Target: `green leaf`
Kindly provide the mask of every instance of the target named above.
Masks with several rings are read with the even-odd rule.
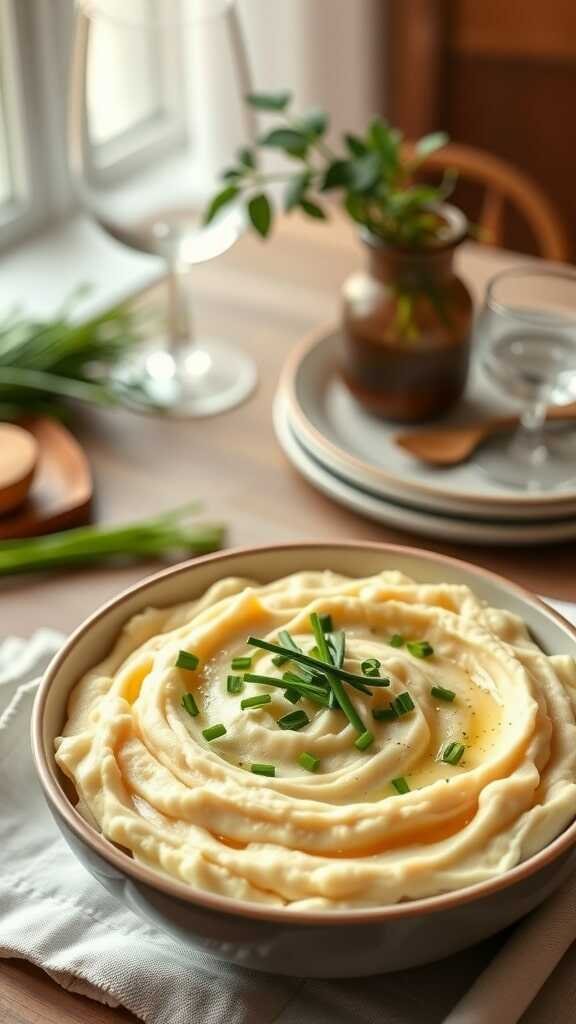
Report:
[[[248,147],[243,147],[238,152],[238,158],[243,167],[250,169],[255,169],[256,165],[256,159],[253,150]]]
[[[309,216],[317,219],[326,220],[327,218],[325,211],[318,205],[304,198],[300,202],[301,209]]]
[[[310,173],[307,171],[295,175],[288,181],[284,196],[284,210],[288,212],[299,205],[310,182]]]
[[[320,191],[328,191],[335,188],[350,186],[352,179],[352,165],[351,161],[337,160],[329,165],[320,187]]]
[[[262,238],[266,238],[270,230],[272,219],[272,211],[270,203],[264,192],[253,197],[248,204],[248,212],[251,223]]]
[[[234,185],[229,185],[213,198],[204,216],[204,224],[209,224],[223,207],[231,202],[239,194],[239,189]]]
[[[246,96],[246,102],[253,107],[260,110],[275,111],[284,111],[292,99],[292,91],[284,90],[273,93],[253,93]]]
[[[243,176],[245,172],[245,168],[240,168],[230,167],[223,171],[221,175],[221,178],[226,181],[235,181],[239,180]]]
[[[423,137],[416,143],[415,151],[420,160],[424,159],[432,153],[446,145],[449,140],[448,135],[444,132],[434,132]]]
[[[344,135],[345,142],[350,152],[354,156],[362,156],[367,152],[367,148],[365,144],[358,136],[349,133]]]
[[[351,187],[353,191],[360,192],[368,192],[377,184],[381,177],[382,173],[382,167],[380,154],[376,153],[370,153],[366,155],[358,158],[351,162]]]
[[[258,141],[263,146],[282,149],[293,156],[301,156],[305,154],[308,147],[308,140],[305,134],[295,129],[287,128],[279,128],[271,131],[260,137]]]
[[[390,128],[386,122],[379,118],[374,118],[369,125],[367,136],[370,148],[375,152],[379,153],[386,167],[392,170],[398,166],[399,160],[399,155],[398,148],[401,137],[399,133]]]
[[[328,127],[329,121],[328,115],[323,111],[319,109],[312,109],[299,118],[299,123],[306,134],[316,137],[322,136],[326,131]]]
[[[344,205],[347,212],[352,219],[356,222],[362,224],[366,224],[366,204],[364,198],[353,193],[347,195]]]

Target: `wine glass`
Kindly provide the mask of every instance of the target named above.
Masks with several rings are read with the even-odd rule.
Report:
[[[252,89],[235,0],[77,0],[71,77],[69,123],[69,160],[72,176],[83,203],[102,228],[125,245],[166,259],[169,297],[166,324],[160,337],[134,355],[127,355],[114,372],[114,382],[127,401],[142,393],[156,406],[173,415],[206,416],[228,409],[245,400],[256,384],[255,363],[228,340],[194,335],[189,285],[191,266],[217,257],[233,245],[245,227],[241,208],[231,203],[208,227],[202,224],[203,202],[199,187],[207,148],[215,138],[233,147],[255,136],[254,119],[243,100]],[[208,110],[210,115],[202,150],[201,126]]]
[[[576,478],[576,461],[574,451],[555,443],[545,424],[548,405],[565,405],[576,400],[576,272],[568,268],[533,268],[526,266],[501,272],[490,281],[476,328],[480,362],[486,374],[506,393],[524,402],[519,425],[512,439],[500,433],[488,441],[478,453],[477,463],[494,481],[524,490],[543,491],[564,486]]]

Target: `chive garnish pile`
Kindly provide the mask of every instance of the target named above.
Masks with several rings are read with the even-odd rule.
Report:
[[[372,698],[374,687],[389,687],[390,679],[380,675],[381,663],[377,658],[367,658],[361,662],[362,676],[344,669],[346,638],[344,631],[335,631],[331,615],[312,612],[309,619],[315,643],[308,654],[301,649],[287,630],[279,630],[277,643],[251,636],[246,640],[247,646],[270,652],[275,667],[288,666],[281,677],[251,672],[254,655],[240,655],[231,659],[230,672],[225,681],[228,695],[239,696],[247,682],[281,689],[286,700],[294,705],[303,699],[324,708],[341,710],[357,734],[354,745],[359,751],[366,751],[373,743],[375,738],[352,701],[347,686]],[[372,709],[372,718],[378,722],[393,721],[414,711],[416,704],[407,690],[389,701],[386,706]],[[395,632],[389,637],[388,644],[395,648],[405,647],[412,656],[423,659],[434,655],[434,647],[426,640],[410,640]],[[311,724],[307,712],[299,708],[276,719],[280,730],[298,732]],[[463,743],[453,741],[442,745],[436,759],[454,766],[459,764],[465,752]],[[174,667],[195,672],[201,661],[193,652],[179,650]],[[261,693],[240,700],[241,711],[261,708],[273,701],[270,693]],[[302,751],[296,759],[300,767],[312,774],[320,768],[320,759],[309,751]],[[441,686],[432,686],[429,693],[437,699],[449,703],[455,702],[456,692]],[[202,735],[208,743],[227,733],[224,723],[217,723],[202,730]],[[249,768],[253,774],[275,778],[276,766],[268,763],[253,763]],[[192,693],[188,692],[182,696],[182,707],[193,717],[200,715],[200,710]],[[406,778],[397,777],[389,782],[397,794],[410,793],[410,786]]]

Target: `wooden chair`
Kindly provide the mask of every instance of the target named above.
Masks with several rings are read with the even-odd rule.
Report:
[[[477,221],[488,243],[497,246],[502,244],[504,235],[504,211],[507,203],[515,207],[528,225],[537,243],[542,257],[557,261],[566,261],[570,258],[568,237],[558,212],[539,186],[529,177],[512,165],[488,152],[461,144],[451,143],[427,157],[422,171],[444,171],[451,168],[457,171],[460,179],[484,187],[484,197],[480,215]],[[412,146],[407,145],[407,152],[412,151]]]

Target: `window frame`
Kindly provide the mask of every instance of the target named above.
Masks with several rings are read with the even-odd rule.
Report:
[[[0,0],[0,27],[5,49],[0,52],[2,80],[8,83],[3,93],[7,110],[8,164],[13,194],[7,202],[0,204],[0,253],[79,210],[80,203],[68,163],[68,114],[70,67],[75,5],[73,0]],[[186,113],[178,104],[177,69],[167,59],[161,68],[159,95],[151,114],[119,136],[98,146],[98,154],[90,155],[90,172],[104,183],[128,176],[158,153],[178,144],[183,135]]]

